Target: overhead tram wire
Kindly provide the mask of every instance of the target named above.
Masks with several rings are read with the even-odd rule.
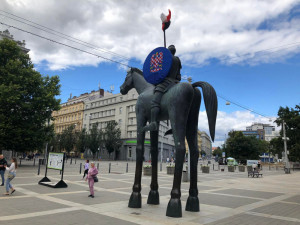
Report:
[[[237,106],[247,110],[251,112],[266,118],[270,120],[272,120],[271,118],[267,116],[252,109],[248,107],[244,106],[239,103],[233,101],[227,98],[226,98],[223,96],[219,94],[216,95],[226,101],[228,101],[233,104]]]
[[[105,59],[105,60],[119,64],[124,66],[130,68],[130,66],[121,62],[101,56],[91,52],[86,51],[76,47],[53,40],[49,38],[33,33],[29,31],[24,30],[15,26],[10,25],[2,22],[0,20],[0,24],[10,27],[15,29],[38,37],[55,43],[58,44],[74,49],[91,55],[95,56],[99,58]]]
[[[57,36],[65,39],[82,45],[93,49],[97,51],[100,51],[106,54],[110,54],[126,60],[130,60],[129,58],[120,54],[110,51],[106,49],[101,48],[97,46],[81,40],[65,34],[61,32],[53,30],[53,29],[47,27],[34,22],[26,19],[7,12],[3,10],[0,9],[0,11],[1,11],[8,14],[18,18],[24,21],[21,21],[17,19],[11,17],[0,13],[0,15],[27,25],[46,32]],[[26,21],[31,23],[33,24],[25,23],[27,22],[23,22]],[[31,25],[34,24],[36,25]],[[36,27],[39,26],[41,27]],[[73,39],[75,40],[70,40]]]

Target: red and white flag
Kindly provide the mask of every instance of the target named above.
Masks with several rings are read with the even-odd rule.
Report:
[[[171,20],[170,22],[171,16],[171,12],[169,8],[168,12],[169,10],[169,13],[167,17],[163,12],[160,17],[161,17],[162,23],[162,30],[165,31],[170,26]]]

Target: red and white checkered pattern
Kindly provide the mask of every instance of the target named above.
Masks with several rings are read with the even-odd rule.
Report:
[[[150,71],[152,72],[156,72],[160,70],[162,70],[163,53],[164,52],[156,52],[156,53],[152,55],[150,62]]]

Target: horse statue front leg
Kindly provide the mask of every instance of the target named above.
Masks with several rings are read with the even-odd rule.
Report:
[[[144,155],[144,148],[145,132],[142,131],[142,129],[145,125],[147,121],[143,120],[137,116],[137,136],[136,157],[136,167],[134,184],[132,189],[133,189],[128,205],[128,207],[133,208],[141,208],[142,203],[141,196],[141,182],[142,170]]]
[[[150,188],[151,188],[148,197],[147,204],[150,204],[157,205],[161,202],[159,201],[158,182],[158,131],[152,131],[150,132],[151,148],[151,158],[152,172],[152,176]],[[158,122],[158,126],[159,128],[159,124]]]

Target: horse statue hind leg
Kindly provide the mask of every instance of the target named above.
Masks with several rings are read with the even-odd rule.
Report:
[[[198,89],[194,89],[194,96],[192,104],[190,110],[187,123],[186,136],[187,142],[188,142],[190,158],[190,182],[189,195],[186,204],[185,210],[188,211],[195,212],[199,212],[200,210],[200,206],[198,196],[197,179],[198,181],[198,170],[197,170],[199,154],[198,145],[198,119],[201,101],[201,94],[199,90]]]

